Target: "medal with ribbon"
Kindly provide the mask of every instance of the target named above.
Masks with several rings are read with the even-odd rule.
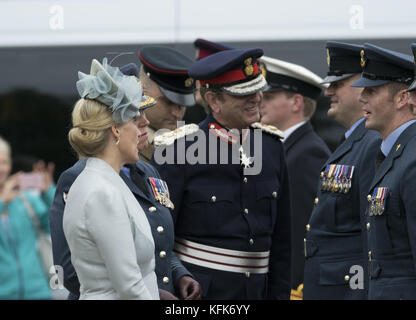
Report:
[[[149,177],[149,180],[156,200],[162,204],[163,205],[171,209],[174,209],[174,205],[170,199],[169,192],[166,182],[162,180],[157,178]]]
[[[386,205],[386,201],[388,193],[388,188],[386,187],[379,187],[374,189],[373,194],[370,200],[370,206],[369,215],[371,216],[378,215],[382,215],[384,212]]]
[[[327,164],[325,170],[321,172],[321,190],[336,193],[348,193],[351,188],[351,182],[354,170],[354,166],[346,165],[331,164]]]
[[[351,189],[353,173],[354,173],[354,168],[356,167],[352,166],[349,166],[347,174],[347,186],[346,191],[343,192],[346,193]]]
[[[327,163],[325,170],[321,172],[321,180],[322,178],[321,185],[321,189],[322,191],[326,191],[327,187],[328,179],[328,174],[330,165],[328,164]]]
[[[210,123],[208,124],[210,132],[217,136],[218,137],[222,140],[227,142],[230,144],[236,144],[239,140],[239,136],[235,135],[230,131],[227,131],[227,130],[216,123]],[[240,161],[241,165],[246,169],[252,166],[253,162],[252,157],[248,157],[244,150],[242,146],[239,147]],[[242,142],[244,142],[248,134],[249,130],[245,130],[244,134],[242,138]]]
[[[334,175],[336,167],[336,165],[335,164],[331,164],[329,169],[328,176],[328,182],[327,191],[329,191],[333,192],[333,191],[335,187]]]

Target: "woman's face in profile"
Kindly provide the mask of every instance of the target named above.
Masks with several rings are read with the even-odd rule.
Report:
[[[120,132],[120,136],[119,149],[123,158],[125,163],[136,163],[139,159],[139,150],[143,148],[144,140],[148,141],[147,140],[147,135],[145,129],[148,124],[147,120],[144,115],[135,117],[119,127]]]
[[[11,165],[10,156],[8,152],[4,150],[5,151],[0,151],[0,186],[2,186],[5,182],[10,173],[11,169]]]

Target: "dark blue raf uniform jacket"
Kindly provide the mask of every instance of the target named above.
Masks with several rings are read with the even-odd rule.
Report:
[[[288,179],[282,143],[277,136],[259,132],[262,139],[262,171],[257,175],[244,175],[242,164],[231,164],[232,145],[209,132],[209,124],[214,123],[222,127],[210,114],[199,126],[207,141],[204,159],[208,162],[210,152],[208,140],[210,134],[216,141],[218,150],[222,147],[228,148],[228,164],[220,164],[220,152],[217,153],[216,164],[190,164],[186,160],[185,164],[155,164],[155,158],[158,152],[169,152],[169,148],[173,148],[176,156],[181,156],[183,151],[176,151],[182,139],[178,139],[170,146],[161,146],[155,152],[152,160],[162,177],[168,184],[171,199],[174,204],[175,235],[180,238],[201,244],[218,248],[248,252],[259,252],[270,251],[269,269],[267,273],[231,272],[183,262],[201,285],[204,299],[288,299],[290,294],[290,207]],[[250,127],[250,152],[252,157],[254,148],[254,130]],[[189,135],[184,143],[188,154],[194,138],[188,142]]]
[[[380,214],[370,215],[371,202],[367,202],[368,206],[366,213],[367,223],[369,271],[370,278],[369,299],[416,299],[416,162],[416,123],[409,126],[399,137],[377,171],[369,189],[371,197],[376,188],[388,188],[387,193],[385,208]]]
[[[374,175],[375,158],[381,141],[377,132],[367,130],[363,121],[352,133],[335,151],[329,158],[322,168],[323,172],[327,164],[350,165],[355,166],[351,182],[351,188],[346,194],[321,190],[321,180],[319,183],[317,196],[312,214],[309,223],[306,227],[305,250],[304,290],[303,294],[304,299],[366,299],[368,287],[366,279],[367,269],[365,221],[365,216],[367,190]],[[354,285],[350,286],[350,280],[354,281]]]
[[[317,191],[316,187],[318,182],[321,168],[330,155],[331,152],[325,143],[315,132],[310,122],[306,122],[292,133],[283,143],[286,154],[286,160],[289,176],[290,194],[292,213],[292,218],[291,222],[292,228],[292,257],[291,261],[292,269],[292,277],[291,287],[295,290],[303,283],[304,263],[305,258],[304,251],[305,226],[308,222],[313,208],[314,199]]]
[[[141,160],[136,165],[137,172],[144,178],[146,187],[148,191],[149,196],[144,194],[122,171],[120,175],[133,193],[146,214],[151,228],[155,244],[156,274],[159,288],[170,292],[176,295],[174,287],[182,276],[190,274],[172,251],[174,243],[174,233],[172,215],[169,209],[156,201],[150,184],[148,180],[149,177],[160,178],[158,172],[150,165]],[[54,201],[50,211],[50,226],[53,250],[54,264],[63,266],[64,272],[64,286],[71,292],[69,299],[78,299],[80,286],[75,270],[71,263],[71,255],[63,230],[64,194],[66,195],[75,180],[85,167],[86,159],[78,161],[75,165],[62,173],[58,181]],[[166,256],[162,258],[165,254],[160,255],[161,251],[165,251]]]

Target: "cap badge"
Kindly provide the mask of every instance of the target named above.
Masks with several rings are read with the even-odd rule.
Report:
[[[246,75],[247,76],[251,76],[254,72],[254,68],[252,64],[252,58],[248,58],[246,59],[245,59],[244,63],[246,66],[244,70],[244,71]]]
[[[265,67],[264,63],[260,63],[260,69],[262,74],[264,78],[266,78],[267,72],[266,68]]]
[[[361,58],[361,62],[360,63],[362,68],[364,68],[366,63],[366,60],[364,58],[364,50],[361,50],[360,54]]]
[[[194,79],[192,78],[187,78],[185,81],[185,86],[188,87],[192,86],[192,85],[194,81]]]
[[[330,54],[329,49],[326,49],[327,58],[327,62],[329,68],[330,66]]]

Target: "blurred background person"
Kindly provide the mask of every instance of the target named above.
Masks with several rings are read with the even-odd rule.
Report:
[[[194,95],[195,85],[194,79],[188,75],[187,69],[193,64],[193,61],[178,51],[165,46],[150,46],[142,48],[139,52],[139,58],[142,64],[140,71],[140,80],[142,84],[144,94],[153,97],[157,102],[155,106],[145,111],[146,116],[150,123],[147,130],[149,145],[140,152],[141,158],[147,162],[149,162],[154,151],[154,141],[155,132],[160,129],[164,129],[173,130],[177,128],[177,122],[182,120],[185,113],[186,107],[191,107],[195,105],[195,99]]]
[[[263,93],[263,99],[261,105],[261,121],[266,124],[273,125],[284,132],[283,144],[286,155],[286,161],[288,170],[291,202],[292,236],[292,252],[291,299],[302,299],[304,262],[304,248],[305,226],[308,222],[313,208],[313,203],[316,193],[316,187],[319,180],[320,169],[330,155],[330,150],[323,140],[318,136],[310,122],[316,108],[317,100],[325,86],[320,83],[324,80],[303,66],[268,57],[261,57],[260,61],[265,64],[265,73],[268,86]]]
[[[0,211],[1,215],[0,224],[0,299],[52,299],[48,278],[48,266],[44,266],[37,247],[37,236],[38,232],[36,224],[45,232],[49,232],[48,214],[55,189],[52,178],[53,170],[48,171],[42,166],[37,166],[37,171],[41,179],[35,179],[20,172],[10,176],[11,168],[11,149],[8,143],[0,137]],[[34,193],[35,185],[38,189]]]

